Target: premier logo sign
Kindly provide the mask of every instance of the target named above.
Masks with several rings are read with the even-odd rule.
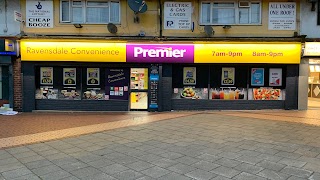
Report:
[[[194,61],[194,45],[192,44],[127,44],[126,47],[126,57],[127,62],[136,62],[157,63],[193,63]]]
[[[185,49],[172,49],[172,47],[160,47],[156,49],[146,49],[139,47],[134,47],[134,57],[140,57],[147,58],[145,57],[158,58],[171,58],[171,57],[175,58],[179,58],[184,57],[184,52],[185,54],[187,50]]]

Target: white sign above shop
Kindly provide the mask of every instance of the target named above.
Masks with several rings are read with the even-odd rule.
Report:
[[[297,17],[296,10],[296,3],[294,2],[270,2],[269,5],[269,16],[268,29],[271,30],[295,30],[296,28],[296,15]]]
[[[26,27],[31,28],[53,28],[53,1],[37,1],[29,0],[27,1],[26,2]]]
[[[164,5],[164,29],[168,29],[185,30],[189,30],[191,29],[191,25],[192,3],[190,2],[165,2]]]
[[[305,43],[304,54],[302,55],[307,56],[320,56],[320,42],[307,42]]]

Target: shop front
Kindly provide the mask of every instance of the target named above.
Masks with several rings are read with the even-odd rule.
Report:
[[[304,53],[304,57],[303,59],[307,62],[308,66],[308,106],[311,107],[320,107],[320,43],[318,42],[306,42],[305,44]]]
[[[187,110],[261,109],[297,109],[298,96],[297,92],[301,46],[300,43],[278,43],[236,42],[232,43],[218,42],[168,42],[164,43],[150,42],[125,42],[57,40],[21,40],[21,46],[23,81],[23,111],[44,110],[63,110],[102,111],[134,111],[138,110],[153,111]]]
[[[14,50],[14,45],[13,41],[6,39],[0,39],[0,108],[1,106],[8,107],[13,107],[13,78],[12,73],[13,67],[13,63],[12,63],[16,56],[16,52]]]

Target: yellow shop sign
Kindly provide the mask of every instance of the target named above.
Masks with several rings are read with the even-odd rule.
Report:
[[[21,57],[22,61],[71,61],[110,62],[126,62],[126,43],[111,43],[99,41],[91,42],[93,41],[52,41],[48,40],[44,41],[26,40],[21,40]]]
[[[301,44],[271,43],[219,43],[215,44],[195,44],[195,48],[194,63],[267,63],[290,64],[299,64],[301,56]]]

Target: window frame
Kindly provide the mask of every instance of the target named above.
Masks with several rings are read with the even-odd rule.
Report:
[[[61,21],[58,23],[63,24],[103,24],[107,24],[112,23],[118,25],[122,24],[121,23],[121,4],[120,0],[60,0],[60,10],[59,8],[60,14],[59,20]],[[108,17],[108,22],[87,22],[87,8],[90,7],[102,7],[100,6],[91,6],[86,3],[90,2],[91,1],[99,2],[99,1],[108,3],[108,13],[109,19]],[[111,3],[119,3],[119,13],[118,18],[119,16],[119,20],[118,22],[110,21],[111,19],[110,12],[111,14]],[[72,15],[72,8],[75,7],[81,7],[82,9],[82,22],[73,22]],[[63,12],[62,11],[62,2],[69,2],[69,15],[68,20],[64,20],[63,22],[62,16]],[[82,5],[73,5],[73,1],[81,1],[82,3]],[[107,6],[102,6],[105,7]]]
[[[261,0],[246,1],[250,3],[250,7],[247,7],[249,10],[249,23],[245,23],[241,24],[239,19],[240,17],[239,15],[240,9],[245,9],[246,7],[239,7],[239,2],[245,0],[227,1],[229,0],[225,1],[220,0],[216,1],[214,0],[210,1],[206,0],[204,1],[200,1],[199,8],[199,19],[200,25],[228,25],[247,26],[257,26],[262,25],[262,0]],[[234,24],[220,23],[213,23],[213,10],[216,9],[234,9],[235,11],[235,15]],[[202,22],[202,13],[203,9],[202,8],[204,3],[210,3],[210,23],[206,23]],[[255,3],[257,3],[260,5],[259,12],[259,22],[257,23],[250,23],[252,20],[252,9],[251,5]],[[213,4],[215,3],[234,3],[235,6],[233,7],[214,7]]]

